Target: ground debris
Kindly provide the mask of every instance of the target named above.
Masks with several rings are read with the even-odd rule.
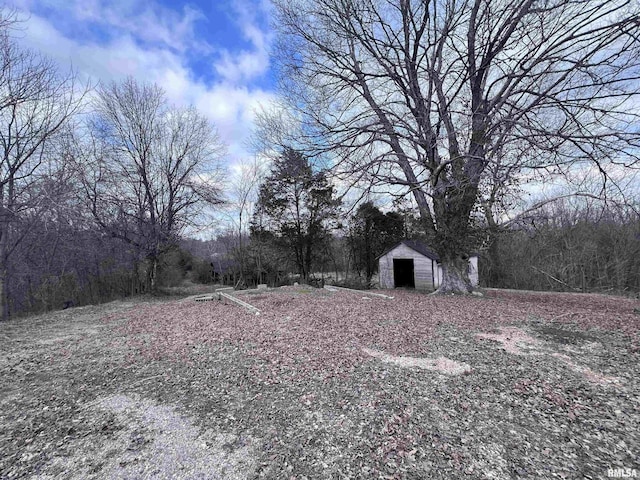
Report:
[[[157,299],[73,309],[0,325],[0,421],[0,478],[159,478],[162,470],[177,478],[202,479],[206,462],[218,462],[210,471],[223,478],[399,478],[606,478],[608,468],[636,468],[640,439],[638,319],[629,300],[600,296],[487,291],[486,297],[436,297],[394,290],[393,301],[372,296],[367,302],[352,293],[298,286],[246,294],[248,301],[263,312],[258,316],[221,302],[165,301]],[[513,355],[489,338],[478,338],[475,333],[517,335],[516,328],[523,333],[513,345],[525,354]],[[469,375],[437,375],[419,369],[420,363],[436,368],[440,364],[473,366]],[[589,379],[588,372],[620,380],[602,385]]]
[[[421,358],[402,356],[392,356],[373,349],[363,348],[362,350],[367,354],[373,357],[377,358],[386,363],[390,363],[405,368],[418,368],[435,371],[449,375],[458,375],[463,373],[467,373],[471,371],[471,367],[467,364],[455,361],[442,356],[434,359],[430,358]]]

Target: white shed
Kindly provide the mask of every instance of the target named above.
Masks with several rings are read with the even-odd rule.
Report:
[[[434,290],[438,288],[442,280],[442,267],[437,254],[429,249],[424,243],[414,240],[404,240],[379,257],[379,278],[380,288],[393,288],[397,287],[414,288],[420,290]],[[469,275],[471,283],[474,287],[478,285],[478,256],[474,254],[469,257]]]

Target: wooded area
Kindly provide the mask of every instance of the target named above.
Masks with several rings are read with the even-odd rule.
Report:
[[[277,58],[283,74],[282,104],[262,116],[262,133],[272,144],[294,142],[315,155],[330,155],[337,174],[381,187],[391,194],[414,197],[424,234],[443,262],[443,280],[440,293],[471,291],[466,269],[468,254],[477,247],[476,216],[483,210],[488,222],[498,221],[504,212],[502,202],[506,193],[536,177],[551,181],[559,177],[584,180],[584,171],[591,168],[601,174],[604,185],[619,168],[637,166],[640,138],[638,134],[639,18],[637,3],[626,1],[495,1],[479,0],[464,2],[448,0],[386,2],[377,0],[277,0],[276,5],[279,40]]]
[[[602,202],[559,202],[542,208],[513,224],[489,235],[490,229],[486,229],[487,240],[479,251],[479,266],[480,286],[486,287],[575,292],[597,292],[637,296],[640,292],[640,217],[637,208],[607,205]],[[428,241],[420,227],[419,213],[405,210],[384,213],[370,202],[365,202],[338,228],[324,234],[322,243],[316,246],[307,281],[316,284],[327,282],[355,288],[368,288],[377,285],[377,257],[406,237]],[[202,275],[198,278],[223,281],[228,285],[249,287],[262,283],[281,285],[304,280],[293,248],[276,234],[253,230],[241,241],[234,231],[209,242],[191,240],[183,246],[199,258],[213,258],[212,276]]]
[[[256,160],[222,182],[224,147],[210,121],[193,107],[170,105],[161,86],[129,79],[102,85],[83,84],[74,71],[64,71],[44,55],[20,47],[13,36],[20,23],[13,12],[3,12],[0,22],[0,317],[98,302],[178,286],[183,282],[222,283],[239,288],[265,283],[277,285],[298,281],[318,285],[328,282],[360,288],[374,287],[378,255],[404,238],[422,239],[438,253],[445,267],[441,293],[471,291],[465,265],[470,251],[480,252],[480,286],[632,294],[640,293],[640,191],[636,175],[639,155],[640,16],[629,2],[443,2],[401,2],[397,5],[373,0],[276,1],[279,47],[276,57],[281,70],[281,104],[259,115],[255,134]],[[526,196],[526,185],[560,179],[568,190],[533,204]],[[194,225],[204,226],[203,210],[214,206],[217,237],[210,240],[187,238]],[[358,201],[346,200],[353,191],[361,193]],[[595,174],[600,183],[587,183]]]
[[[218,164],[223,149],[211,124],[193,108],[174,107],[167,103],[163,90],[158,86],[139,83],[132,79],[93,88],[89,85],[80,85],[75,72],[63,72],[46,57],[18,46],[14,36],[19,26],[16,13],[3,11],[0,20],[0,143],[2,147],[0,189],[0,311],[2,319],[20,312],[71,306],[156,290],[161,276],[160,258],[171,256],[185,227],[193,221],[203,203],[220,203]]]

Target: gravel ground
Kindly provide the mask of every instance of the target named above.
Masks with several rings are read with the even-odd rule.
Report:
[[[393,299],[350,293],[291,287],[241,294],[241,298],[262,310],[258,317],[232,304],[183,300],[121,302],[69,310],[0,324],[0,478],[182,478],[186,479],[465,478],[607,478],[607,468],[640,468],[640,378],[638,301],[616,297],[490,291],[485,298],[437,297],[402,291],[387,292]]]
[[[208,479],[233,480],[247,478],[255,468],[251,438],[220,434],[209,431],[202,431],[193,424],[192,420],[176,412],[175,408],[132,396],[119,394],[100,399],[92,408],[96,412],[100,410],[112,414],[114,423],[122,426],[115,435],[105,438],[103,442],[90,444],[90,452],[82,451],[85,458],[89,453],[93,463],[98,462],[100,469],[96,471],[95,466],[79,463],[76,455],[65,457],[55,457],[51,465],[47,470],[60,472],[65,478],[79,479],[92,478],[107,478],[116,480],[135,479]],[[80,440],[77,448],[81,451],[88,446]],[[40,474],[41,479],[56,478],[51,474]]]

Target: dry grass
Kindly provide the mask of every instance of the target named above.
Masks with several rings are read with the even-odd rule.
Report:
[[[495,291],[482,298],[441,298],[410,292],[389,292],[393,299],[290,287],[241,297],[262,311],[258,317],[236,306],[188,300],[123,303],[73,309],[0,325],[0,373],[5,380],[0,387],[0,478],[217,478],[603,478],[610,467],[639,468],[639,316],[633,313],[638,301],[593,295],[529,294]]]

